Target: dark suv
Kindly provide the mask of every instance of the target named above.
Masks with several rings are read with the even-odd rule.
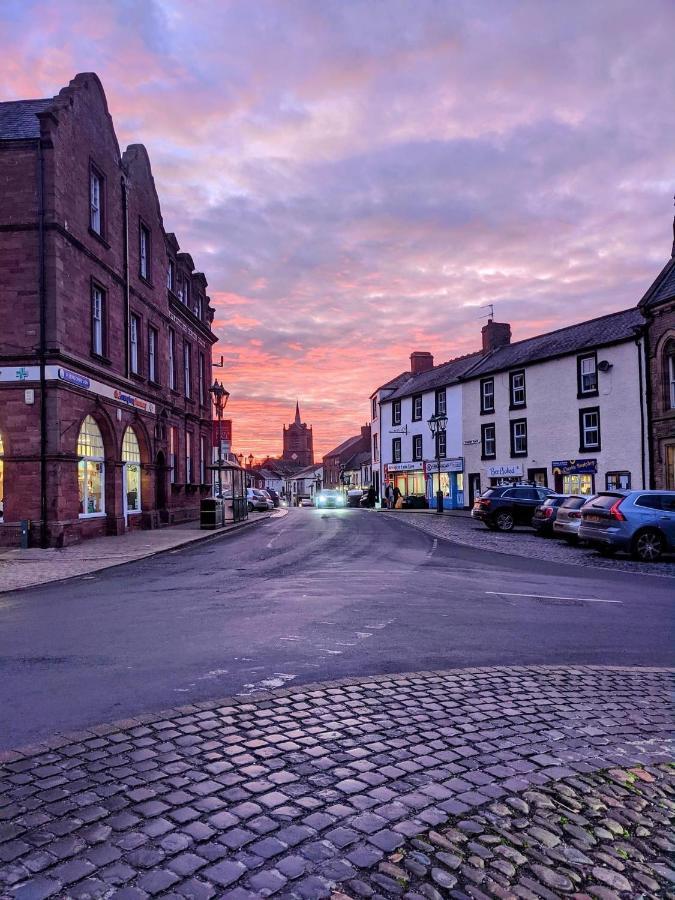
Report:
[[[471,515],[475,518],[481,520],[490,530],[510,531],[517,525],[531,525],[533,515],[536,509],[553,491],[540,486],[520,484],[496,487],[487,489],[482,495],[475,500]]]

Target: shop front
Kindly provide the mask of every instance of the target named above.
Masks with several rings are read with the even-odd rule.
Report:
[[[425,481],[422,461],[405,462],[384,464],[385,488],[387,484],[400,491],[403,497],[411,496],[423,498],[425,494]]]
[[[496,487],[502,485],[517,484],[524,480],[524,474],[523,465],[519,463],[514,464],[500,465],[491,465],[486,467],[486,473],[489,487]]]
[[[592,495],[596,491],[595,482],[597,471],[597,459],[568,460],[554,460],[551,464],[555,491],[559,493],[585,495]]]
[[[458,509],[464,507],[464,457],[455,457],[438,461],[434,460],[425,461],[424,466],[426,485],[426,494],[430,508],[437,508],[436,496],[439,490],[443,493],[443,509]]]

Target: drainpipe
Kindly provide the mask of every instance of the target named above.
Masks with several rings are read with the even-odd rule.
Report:
[[[44,203],[44,164],[42,142],[38,140],[37,148],[38,168],[37,177],[38,199],[38,248],[39,270],[39,309],[40,331],[39,345],[40,413],[40,547],[47,548],[48,542],[47,517],[48,513],[47,490],[47,413],[46,378],[46,276],[44,220],[45,216]]]
[[[123,268],[124,290],[124,308],[125,358],[124,362],[125,368],[125,377],[128,379],[130,375],[130,347],[129,343],[130,339],[130,296],[129,273],[129,241],[128,218],[128,191],[126,181],[124,175],[121,178],[122,200],[123,216]]]
[[[649,457],[649,488],[654,489],[654,451],[652,437],[651,404],[651,381],[649,377],[643,378],[643,355],[645,362],[645,366],[648,366],[648,329],[645,324],[636,335],[636,344],[638,355],[638,363],[640,398],[641,444],[642,476],[642,485],[643,489],[647,488],[646,473],[646,457],[648,452]],[[648,451],[645,448],[645,404],[647,413]],[[639,342],[642,337],[643,343]]]

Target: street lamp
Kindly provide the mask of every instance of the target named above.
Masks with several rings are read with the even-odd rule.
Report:
[[[436,458],[438,473],[438,489],[436,493],[437,513],[443,515],[443,494],[440,481],[441,468],[440,445],[440,434],[445,435],[448,420],[447,415],[435,414],[428,421],[428,425],[435,443]]]
[[[222,495],[222,419],[224,410],[230,395],[222,383],[218,383],[217,378],[209,389],[209,392],[212,396],[216,412],[218,423],[218,494]]]
[[[252,467],[254,459],[252,452],[247,458],[249,474],[248,477],[249,485],[247,486],[254,487],[253,480]]]

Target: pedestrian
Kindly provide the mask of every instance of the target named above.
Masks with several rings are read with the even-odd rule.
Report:
[[[367,495],[367,506],[374,509],[376,501],[376,494],[374,485],[372,485],[368,488]]]
[[[400,489],[395,485],[393,492],[393,505],[396,510],[402,508],[402,495]]]
[[[392,509],[393,503],[393,489],[390,483],[385,487],[385,498],[386,504],[388,509]]]

